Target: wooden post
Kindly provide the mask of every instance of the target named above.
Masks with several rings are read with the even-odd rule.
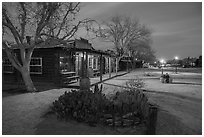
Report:
[[[149,116],[147,124],[147,134],[150,135],[155,135],[156,133],[156,128],[157,116],[158,108],[154,106],[150,106],[149,109]]]
[[[96,70],[98,70],[98,58],[94,59],[96,60]]]
[[[88,75],[87,71],[87,67],[88,63],[87,64],[88,59],[88,56],[87,51],[84,57],[84,53],[83,51],[82,65],[81,63],[82,67],[81,74],[82,72],[81,76],[82,75],[80,78],[80,89],[83,90],[90,90],[90,78],[89,80],[87,73]]]
[[[128,62],[126,62],[126,70],[128,73]]]
[[[111,76],[111,58],[109,56],[108,60],[109,58],[109,79]]]
[[[81,59],[80,56],[80,52],[78,55],[78,61],[77,66],[78,64],[78,70],[77,71],[79,76],[80,65],[80,61]]]
[[[85,77],[88,77],[88,53],[86,51],[86,53],[85,56],[86,54],[85,59]]]
[[[113,103],[112,108],[112,125],[114,129],[115,127],[115,108]]]
[[[117,76],[118,68],[118,58],[116,56],[116,74]]]
[[[100,56],[100,83],[102,80],[102,63],[103,65],[102,60],[102,53]]]
[[[80,71],[81,75],[82,79],[84,76],[84,52],[82,52],[83,56],[82,54],[81,63],[81,73]]]
[[[92,70],[94,67],[94,55],[91,59],[92,65]]]

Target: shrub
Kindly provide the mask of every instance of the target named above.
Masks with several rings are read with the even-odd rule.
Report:
[[[113,99],[112,99],[114,103],[115,104],[120,107],[122,104],[124,108],[123,112],[124,114],[131,113],[133,112],[139,116],[141,117],[139,118],[145,119],[147,117],[148,113],[148,101],[147,97],[143,94],[141,90],[137,89],[131,89],[129,90],[125,90],[122,92],[117,92],[115,96],[113,96]],[[125,106],[127,107],[124,107]]]
[[[137,88],[135,89],[140,88],[144,87],[144,83],[143,80],[138,77],[134,78],[136,79],[131,79],[126,82],[126,87],[131,88],[129,89],[134,89]]]
[[[146,72],[145,71],[144,76],[153,76],[155,75],[151,72]]]
[[[65,92],[61,97],[60,95],[59,99],[54,102],[53,103],[53,108],[52,106],[53,111],[57,113],[58,118],[63,118],[67,119],[72,118],[78,120],[76,121],[81,121],[90,122],[94,121],[94,117],[99,115],[100,111],[100,110],[105,104],[108,100],[105,97],[105,95],[97,93],[93,93],[92,91],[81,91],[73,90],[70,92]]]
[[[101,93],[101,89],[100,91],[96,86],[94,91],[90,90],[86,91],[76,90],[71,90],[71,92],[66,92],[61,96],[60,96],[58,100],[54,101],[53,104],[52,110],[57,114],[58,118],[70,119],[74,119],[80,122],[86,122],[92,125],[95,125],[96,123],[100,123],[113,126],[128,126],[138,124],[144,122],[148,114],[148,101],[146,97],[141,91],[137,89],[131,90],[127,90],[120,92],[118,92],[109,99],[107,99],[105,95]]]

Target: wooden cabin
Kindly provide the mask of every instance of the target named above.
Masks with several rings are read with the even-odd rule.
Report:
[[[107,73],[109,68],[108,61],[114,61],[110,54],[103,52],[104,51],[95,50],[87,40],[83,39],[75,39],[77,40],[72,40],[65,44],[52,44],[43,46],[39,46],[34,49],[30,65],[30,70],[31,78],[35,84],[35,82],[44,82],[53,83],[59,86],[65,86],[70,83],[77,81],[81,75],[82,63],[82,59],[86,59],[87,63],[86,68],[87,66],[89,71],[88,73],[90,77],[99,76],[101,72],[102,74]],[[11,63],[7,57],[6,53],[3,48],[2,57],[3,65],[2,63],[3,73],[3,82],[16,83],[22,83],[21,75],[11,64]],[[15,49],[14,52],[19,55],[19,49]]]

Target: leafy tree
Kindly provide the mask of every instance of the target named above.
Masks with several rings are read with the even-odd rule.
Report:
[[[48,43],[54,39],[55,42],[59,42],[64,43],[74,36],[78,29],[86,24],[92,20],[86,19],[79,21],[77,21],[75,17],[80,10],[80,3],[71,3],[73,2],[65,3],[44,2],[34,3],[30,3],[21,2],[19,3],[3,3],[2,10],[3,42],[2,44],[12,65],[20,72],[24,81],[27,91],[35,93],[36,89],[31,79],[30,74],[30,64],[31,58],[33,51],[38,44],[44,45]],[[20,51],[20,60],[14,52],[12,48],[17,46]]]

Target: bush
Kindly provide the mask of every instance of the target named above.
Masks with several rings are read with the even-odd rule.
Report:
[[[58,100],[54,101],[53,104],[52,110],[57,114],[58,118],[69,119],[74,119],[80,122],[86,122],[92,125],[95,125],[96,123],[100,123],[113,126],[128,126],[138,124],[144,121],[145,121],[146,118],[148,114],[148,106],[147,99],[144,95],[140,90],[126,90],[122,92],[118,92],[109,99],[107,99],[105,95],[101,93],[101,89],[100,91],[96,86],[94,91],[90,90],[86,91],[75,90],[71,90],[71,92],[66,92],[61,96],[60,96]]]
[[[148,114],[148,106],[149,106],[147,97],[143,94],[141,90],[137,89],[129,89],[131,90],[126,90],[122,92],[117,92],[115,96],[113,96],[113,100],[114,104],[119,107],[123,105],[124,108],[123,113],[125,114],[134,112],[138,117],[139,115],[141,119],[146,119]]]
[[[153,76],[155,75],[151,72],[146,72],[145,71],[144,76]]]
[[[103,107],[108,100],[105,97],[105,95],[91,92],[92,91],[81,91],[73,90],[70,92],[66,92],[61,96],[60,96],[58,100],[56,100],[53,104],[53,111],[57,113],[58,118],[63,118],[67,119],[72,118],[77,120],[78,121],[82,121],[89,122],[94,121],[94,117],[99,115],[100,109],[101,108]]]
[[[134,89],[137,88],[135,89],[140,88],[144,87],[144,83],[143,80],[137,77],[135,79],[131,79],[126,82],[126,87],[131,88],[129,89]]]

